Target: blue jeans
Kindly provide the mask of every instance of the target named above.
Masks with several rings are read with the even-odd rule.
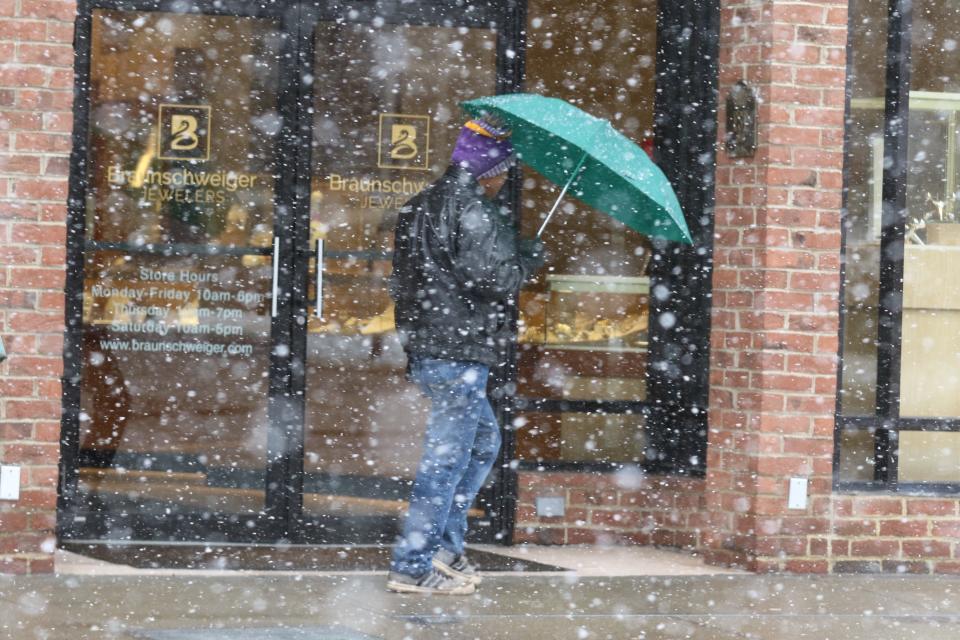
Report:
[[[410,377],[432,404],[424,441],[422,454],[415,480],[402,536],[394,549],[391,570],[413,576],[419,576],[430,570],[433,556],[442,547],[457,555],[463,553],[468,511],[495,462],[501,443],[499,427],[486,395],[489,368],[479,363],[421,358],[410,361]]]

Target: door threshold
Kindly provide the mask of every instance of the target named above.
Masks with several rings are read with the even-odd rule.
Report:
[[[61,546],[59,554],[87,566],[96,565],[125,573],[132,570],[173,571],[282,572],[301,572],[305,573],[326,572],[352,573],[357,572],[385,572],[390,568],[393,548],[388,546],[301,545],[297,547],[253,545],[234,546],[164,545],[155,543],[148,546],[135,544],[111,545],[100,542],[92,545],[70,544]],[[510,557],[496,551],[471,547],[471,559],[486,571],[500,572],[563,571],[561,567],[547,564],[524,558]]]
[[[80,539],[61,539],[58,544],[60,548],[77,545],[92,546],[147,546],[170,547],[174,546],[185,547],[226,547],[301,548],[383,548],[391,545],[372,543],[319,543],[315,544],[303,543],[253,542],[240,542],[218,541],[214,542],[186,541],[142,540]]]

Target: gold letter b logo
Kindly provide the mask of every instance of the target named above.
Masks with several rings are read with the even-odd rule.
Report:
[[[415,142],[416,134],[416,127],[408,125],[402,125],[394,124],[391,130],[391,143],[390,158],[400,160],[409,160],[415,158],[418,154],[418,147]]]
[[[198,122],[196,117],[189,115],[173,115],[171,119],[171,130],[170,149],[176,151],[187,151],[196,149],[199,143],[199,138],[197,134]]]

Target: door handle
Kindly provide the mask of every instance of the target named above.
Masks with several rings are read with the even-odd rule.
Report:
[[[315,314],[318,319],[322,319],[323,315],[323,278],[324,266],[323,262],[324,240],[318,238],[316,249],[316,295]]]
[[[279,263],[280,241],[279,237],[274,237],[273,256],[273,262],[272,289],[271,312],[272,317],[276,317],[278,314],[278,300],[279,286],[278,282],[279,274]]]

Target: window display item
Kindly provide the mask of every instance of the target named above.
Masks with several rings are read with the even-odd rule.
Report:
[[[552,274],[547,276],[548,289],[546,294],[540,294],[542,305],[523,304],[522,308],[535,311],[521,317],[521,342],[532,342],[558,347],[597,349],[646,349],[647,340],[649,277],[637,277]]]

